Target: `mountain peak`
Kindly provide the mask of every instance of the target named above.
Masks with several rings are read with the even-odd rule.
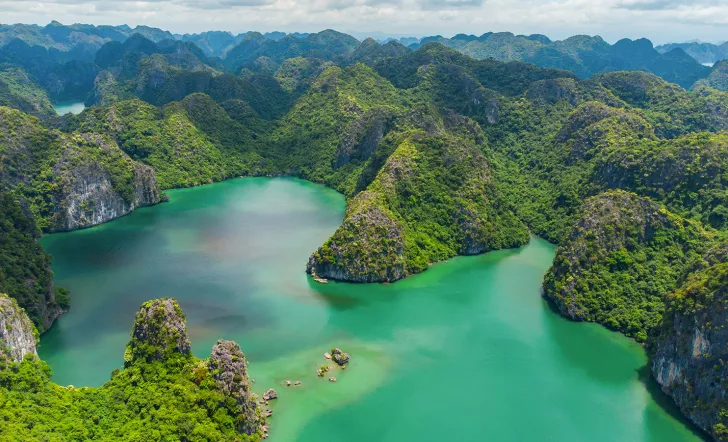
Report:
[[[163,298],[145,302],[141,307],[136,316],[132,332],[132,340],[128,343],[125,360],[129,366],[136,360],[167,360],[179,355],[190,355],[190,343],[186,328],[186,319],[184,313],[175,299],[171,298]]]

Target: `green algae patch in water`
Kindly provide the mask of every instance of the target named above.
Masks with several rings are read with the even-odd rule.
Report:
[[[43,237],[42,243],[53,256],[56,282],[72,291],[72,307],[41,339],[39,354],[52,366],[56,383],[100,386],[122,362],[135,312],[144,300],[173,295],[186,313],[194,355],[205,358],[218,338],[236,340],[245,352],[258,395],[273,387],[281,396],[272,402],[271,441],[320,442],[345,434],[348,442],[474,440],[520,441],[529,440],[578,441],[694,441],[699,440],[649,380],[644,351],[637,343],[595,325],[570,322],[553,313],[541,296],[541,281],[553,258],[554,246],[535,238],[524,248],[448,260],[414,276],[390,285],[318,284],[303,272],[309,255],[334,232],[343,218],[344,197],[328,188],[299,180],[250,178],[170,192],[171,202],[139,210],[126,217],[92,229]],[[336,346],[353,356],[349,367],[318,379],[315,369],[327,362],[322,355]],[[286,380],[303,382],[300,387],[285,387]]]
[[[365,396],[385,382],[391,363],[386,355],[379,347],[353,342],[338,341],[337,344],[356,355],[344,370],[323,356],[322,348],[313,348],[260,364],[252,364],[249,369],[251,377],[256,379],[255,388],[271,385],[279,393],[279,398],[270,402],[274,414],[271,419],[270,432],[271,440],[276,441],[296,440],[296,436],[314,419],[334,410],[351,405]],[[315,373],[323,363],[330,367],[325,376],[320,377]],[[336,382],[330,382],[329,377],[336,377]],[[292,385],[287,387],[286,381],[290,381]],[[294,384],[301,381],[299,387]]]

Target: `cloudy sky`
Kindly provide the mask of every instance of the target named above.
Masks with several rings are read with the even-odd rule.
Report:
[[[542,33],[554,38],[564,38],[574,34],[597,34],[612,42],[623,37],[647,37],[658,43],[698,39],[715,42],[728,40],[728,0],[146,0],[0,0],[0,23],[45,23],[54,19],[63,23],[124,24],[144,24],[182,33],[209,30],[228,30],[235,33],[250,30],[265,32],[273,30],[311,32],[331,28],[345,32],[382,33],[393,35],[410,35],[421,36],[439,34],[447,36],[462,32],[479,35],[487,31],[510,31],[516,33]]]

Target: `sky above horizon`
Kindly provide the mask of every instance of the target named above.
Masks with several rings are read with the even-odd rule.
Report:
[[[693,40],[720,42],[728,40],[728,0],[408,0],[75,0],[0,0],[1,22],[47,24],[53,19],[65,24],[74,23],[148,25],[179,33],[191,33],[212,30],[223,30],[235,33],[251,30],[257,31],[314,32],[329,28],[361,37],[370,34],[377,36],[424,36],[440,34],[448,37],[458,33],[479,34],[490,31],[508,31],[518,34],[544,33],[553,39],[562,39],[575,34],[600,35],[611,43],[621,38],[650,38],[655,44]]]

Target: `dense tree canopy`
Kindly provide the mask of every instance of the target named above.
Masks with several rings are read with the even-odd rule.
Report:
[[[308,271],[320,277],[362,282],[395,281],[447,258],[524,245],[532,232],[559,245],[556,259],[544,282],[544,294],[562,314],[575,320],[594,321],[656,346],[670,337],[662,315],[691,314],[675,301],[709,289],[679,289],[708,266],[721,264],[727,255],[717,252],[728,228],[728,93],[721,91],[721,66],[709,77],[678,49],[661,55],[646,41],[621,41],[614,45],[586,36],[553,43],[545,37],[496,34],[425,39],[415,50],[398,43],[359,42],[333,30],[310,35],[204,34],[178,37],[150,28],[91,27],[54,25],[30,28],[18,39],[7,39],[17,28],[0,28],[0,200],[3,208],[0,217],[0,289],[19,301],[41,332],[69,302],[66,292],[53,287],[48,257],[37,242],[39,231],[67,230],[97,224],[161,200],[159,190],[200,185],[239,176],[295,176],[328,185],[347,196],[347,213],[337,232],[310,256]],[[100,438],[133,440],[151,432],[154,436],[229,441],[241,429],[226,404],[218,414],[214,405],[223,401],[198,360],[183,354],[184,365],[154,359],[128,365],[101,389],[65,389],[50,383],[46,364],[31,359],[8,364],[0,373],[1,424],[24,440],[49,438],[57,431],[77,440]],[[50,102],[68,95],[93,105],[76,116],[53,116]],[[86,47],[73,49],[64,34],[83,33]],[[42,405],[50,404],[53,412],[38,416]],[[703,73],[706,78],[686,91]],[[723,275],[713,269],[705,278]]]

